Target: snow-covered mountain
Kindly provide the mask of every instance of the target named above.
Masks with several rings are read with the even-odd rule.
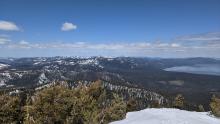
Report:
[[[10,65],[0,63],[0,69],[6,68]]]
[[[80,81],[85,82],[85,81],[92,82],[97,80],[101,80],[108,83],[107,86],[117,92],[124,92],[129,96],[127,97],[134,96],[137,98],[142,97],[149,99],[152,101],[157,98],[161,100],[158,96],[151,99],[151,96],[157,96],[155,95],[149,95],[148,91],[150,92],[159,94],[163,96],[167,96],[181,94],[190,102],[191,110],[195,110],[193,106],[202,104],[206,110],[209,110],[209,100],[212,93],[220,92],[220,76],[214,75],[205,75],[165,71],[165,69],[180,66],[192,66],[198,64],[220,65],[220,60],[208,58],[190,58],[180,59],[144,58],[122,57],[111,58],[99,57],[90,57],[86,58],[76,57],[34,57],[32,58],[0,58],[0,90],[8,89],[31,88],[35,88],[49,85],[54,82],[60,82],[64,81],[73,84]]]
[[[140,110],[142,111],[131,112],[127,113],[126,118],[123,120],[110,123],[113,124],[220,124],[220,119],[218,118],[213,117],[207,112],[192,112],[183,110],[166,108],[157,109],[155,108],[148,108],[150,109]]]

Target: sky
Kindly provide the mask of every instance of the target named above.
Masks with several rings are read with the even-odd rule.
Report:
[[[177,58],[188,57],[211,57],[220,58],[220,0],[0,0],[0,57],[24,57],[67,56],[108,56],[113,57],[120,56],[143,57],[162,57],[166,58],[171,57]]]

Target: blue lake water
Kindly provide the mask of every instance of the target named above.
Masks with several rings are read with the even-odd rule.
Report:
[[[197,64],[199,65],[189,66],[179,66],[163,69],[167,71],[180,72],[190,73],[197,74],[201,74],[212,75],[216,75],[220,76],[220,64]]]

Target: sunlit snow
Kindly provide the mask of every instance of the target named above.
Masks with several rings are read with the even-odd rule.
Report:
[[[183,110],[175,109],[171,109],[165,108],[159,109],[154,108],[150,109],[147,109],[139,111],[127,113],[126,118],[123,120],[110,123],[113,124],[220,124],[220,119],[218,119],[212,116],[210,116],[208,112],[192,112]]]

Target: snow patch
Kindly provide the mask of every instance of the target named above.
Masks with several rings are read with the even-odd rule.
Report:
[[[218,119],[214,117],[209,116],[209,113],[207,112],[192,112],[183,110],[167,108],[155,109],[157,108],[148,108],[150,109],[140,110],[142,111],[131,112],[127,113],[126,118],[123,120],[110,123],[113,124],[220,124],[220,119]]]
[[[6,72],[5,73],[1,73],[1,75],[7,77],[8,79],[12,79],[11,75],[9,74],[11,73]]]
[[[95,59],[88,59],[86,60],[82,60],[78,62],[80,65],[88,65],[89,64],[94,65],[98,65],[99,64],[97,60]]]
[[[70,65],[75,65],[75,62],[69,62]]]
[[[16,90],[9,92],[9,95],[18,94],[20,93],[20,90]]]
[[[4,80],[0,80],[0,87],[5,86],[6,85]]]
[[[16,75],[20,78],[22,78],[23,74],[22,76],[22,73],[13,73]]]
[[[41,64],[41,62],[36,62],[32,65],[37,65]]]
[[[38,84],[43,84],[48,82],[49,81],[45,74],[46,73],[42,73],[39,77],[39,81]]]
[[[6,68],[10,65],[5,64],[1,64],[0,62],[0,69]]]

